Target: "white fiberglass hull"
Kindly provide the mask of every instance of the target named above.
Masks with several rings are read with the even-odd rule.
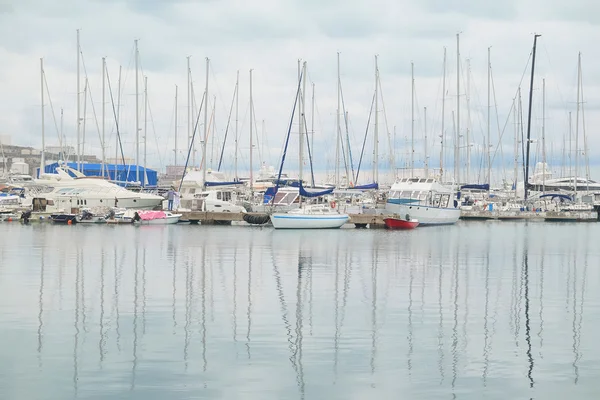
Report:
[[[271,216],[271,221],[274,228],[279,229],[332,229],[339,228],[349,221],[349,216],[346,214],[327,214],[323,215],[313,214],[289,213],[273,213]]]
[[[160,218],[151,220],[144,220],[136,221],[136,224],[145,225],[157,225],[174,224],[178,223],[180,218],[181,218],[181,214],[174,214],[164,218]]]
[[[457,208],[441,208],[416,205],[400,204],[388,203],[386,205],[386,212],[390,214],[397,214],[404,218],[408,214],[411,220],[415,219],[419,221],[419,226],[432,225],[446,225],[456,223],[459,219],[461,214],[461,210]]]

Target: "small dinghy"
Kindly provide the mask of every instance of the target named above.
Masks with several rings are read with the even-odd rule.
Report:
[[[412,219],[411,220],[409,214],[405,218],[401,218],[397,216],[389,217],[384,219],[385,226],[389,229],[400,230],[405,230],[412,229],[416,228],[419,224],[418,220]]]
[[[133,223],[143,225],[151,225],[172,224],[176,224],[179,220],[183,214],[174,214],[168,211],[148,211],[140,210],[136,211],[132,219]]]

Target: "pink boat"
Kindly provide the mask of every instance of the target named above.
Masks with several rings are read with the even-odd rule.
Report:
[[[158,211],[140,210],[135,212],[134,216],[132,219],[134,223],[138,223],[144,225],[170,224],[174,224],[178,222],[181,217],[181,214],[174,214],[170,212],[166,211]]]

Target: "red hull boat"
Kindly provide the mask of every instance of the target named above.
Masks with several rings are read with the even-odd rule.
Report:
[[[408,220],[397,218],[393,218],[385,218],[384,221],[386,228],[391,229],[400,229],[404,230],[416,228],[420,223],[416,220]]]

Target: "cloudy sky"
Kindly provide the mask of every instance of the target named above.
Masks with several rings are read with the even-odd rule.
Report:
[[[448,146],[453,146],[452,112],[456,112],[456,34],[460,32],[461,98],[460,122],[461,146],[466,147],[468,126],[472,154],[470,180],[483,180],[482,161],[487,122],[487,49],[491,46],[492,90],[491,143],[495,149],[496,180],[511,176],[515,129],[509,113],[521,82],[524,120],[526,116],[531,47],[534,31],[543,35],[539,40],[533,107],[532,137],[542,137],[542,78],[546,79],[546,126],[547,158],[559,173],[564,143],[568,143],[568,114],[571,110],[574,132],[576,116],[577,54],[581,51],[585,104],[585,124],[592,165],[600,158],[593,151],[600,142],[593,135],[599,119],[600,59],[593,53],[600,38],[600,5],[590,0],[577,0],[567,3],[554,0],[487,2],[472,0],[373,1],[257,0],[253,2],[217,0],[60,0],[0,0],[0,133],[14,144],[41,147],[40,60],[43,56],[48,90],[46,94],[46,144],[58,144],[61,107],[64,111],[63,132],[69,145],[76,145],[76,30],[81,29],[81,51],[89,84],[87,107],[85,152],[100,155],[100,141],[93,110],[101,120],[101,58],[106,57],[111,86],[116,102],[119,66],[122,66],[121,131],[125,156],[135,158],[135,106],[134,39],[139,39],[140,67],[140,92],[143,92],[143,76],[148,76],[148,163],[158,169],[173,163],[175,86],[179,86],[179,163],[184,161],[187,142],[186,57],[191,55],[191,70],[198,107],[204,90],[206,56],[212,61],[209,76],[209,115],[215,110],[215,140],[209,139],[207,163],[215,169],[226,128],[237,74],[240,70],[239,133],[241,170],[248,170],[249,138],[249,69],[253,69],[253,98],[258,131],[254,166],[261,161],[277,166],[288,127],[297,83],[297,59],[307,60],[308,70],[306,101],[308,125],[311,130],[311,83],[315,84],[314,168],[331,172],[335,158],[336,55],[339,51],[345,109],[349,114],[349,135],[356,169],[375,87],[374,56],[378,55],[381,84],[379,131],[381,169],[389,168],[392,148],[397,168],[408,166],[411,134],[411,61],[415,72],[415,167],[423,166],[425,120],[423,114],[426,106],[429,164],[438,169],[440,154],[443,54],[447,48],[445,133]],[[111,99],[107,93],[106,108],[107,156],[115,156],[115,133]],[[373,116],[369,128],[362,170],[368,170],[373,158]],[[298,134],[292,137],[287,165],[291,173],[297,170]],[[230,127],[223,168],[233,170],[233,131]],[[143,98],[140,94],[140,127],[144,127]],[[446,149],[445,165],[453,164],[451,148]],[[86,75],[82,64],[81,88],[83,92]],[[578,142],[583,149],[583,124]],[[48,100],[52,102],[56,124]]]

